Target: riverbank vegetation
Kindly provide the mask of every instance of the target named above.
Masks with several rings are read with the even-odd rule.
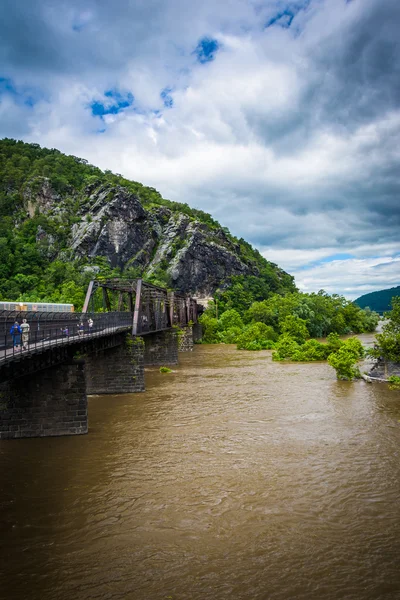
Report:
[[[217,318],[218,302],[211,303],[201,318],[204,343],[236,343],[238,349],[251,350],[273,349],[272,358],[276,361],[288,360],[298,362],[322,361],[327,360],[341,379],[351,379],[358,375],[356,364],[364,355],[362,344],[357,338],[350,338],[344,342],[339,336],[354,333],[374,332],[379,320],[379,315],[367,309],[363,310],[343,297],[321,291],[318,293],[308,294],[297,292],[283,296],[276,294],[265,300],[253,302],[242,314],[234,308],[228,308]],[[326,337],[324,344],[316,339],[317,338]],[[222,309],[226,308],[230,304],[222,304]]]
[[[385,317],[388,321],[383,325],[382,332],[377,334],[375,347],[369,351],[370,356],[377,358],[381,358],[384,360],[395,363],[400,363],[400,297],[392,297],[392,311],[385,313]]]
[[[332,334],[342,335],[375,331],[380,316],[368,309],[361,309],[352,302],[339,295],[330,295],[322,290],[317,293],[308,294],[299,292],[289,293],[285,295],[273,294],[267,299],[250,303],[249,308],[241,312],[227,303],[220,304],[218,300],[211,303],[201,318],[203,329],[203,339],[205,343],[237,343],[239,349],[258,350],[280,344],[279,354],[283,349],[283,344],[294,343],[297,351],[310,338],[326,337]],[[308,354],[314,354],[309,343],[305,349]],[[314,353],[318,353],[314,344]]]

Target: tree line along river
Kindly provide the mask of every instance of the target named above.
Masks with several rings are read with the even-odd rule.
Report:
[[[0,597],[10,599],[53,600],[226,600],[390,600],[400,598],[400,396],[385,385],[338,381],[333,370],[325,363],[274,363],[270,351],[255,352],[237,351],[234,346],[197,346],[193,353],[180,355],[180,363],[171,374],[160,374],[156,368],[146,372],[147,391],[142,394],[92,397],[89,402],[89,436],[20,440],[0,443],[0,517]]]

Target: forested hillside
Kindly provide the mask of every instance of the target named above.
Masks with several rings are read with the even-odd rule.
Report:
[[[377,312],[381,314],[392,309],[391,302],[393,297],[400,296],[400,286],[378,291],[363,295],[356,299],[355,303],[362,308],[368,307],[372,310]]]
[[[217,289],[221,298],[232,288],[245,309],[255,300],[262,300],[274,293],[282,294],[295,291],[293,278],[273,263],[266,260],[244,240],[235,238],[208,214],[184,204],[166,200],[154,189],[132,181],[110,171],[102,171],[81,158],[63,155],[60,151],[4,138],[0,143],[0,300],[17,300],[73,302],[78,310],[82,304],[87,283],[93,276],[110,276],[143,277],[155,283],[179,290],[205,296],[213,295]]]

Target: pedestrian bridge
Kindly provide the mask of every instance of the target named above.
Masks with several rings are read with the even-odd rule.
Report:
[[[88,431],[87,412],[87,394],[112,394],[144,391],[144,366],[174,364],[178,363],[178,350],[189,350],[193,348],[193,332],[197,327],[198,307],[195,299],[152,285],[140,279],[133,280],[112,279],[90,281],[82,313],[0,311],[0,439],[84,433]],[[22,339],[14,338],[10,330],[16,319],[20,324],[24,318],[30,324],[29,338],[22,347]]]

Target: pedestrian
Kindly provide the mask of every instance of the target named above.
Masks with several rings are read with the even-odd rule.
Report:
[[[22,346],[24,350],[28,349],[29,339],[30,330],[30,326],[28,323],[26,318],[24,318],[22,323],[20,327],[22,334]]]
[[[93,321],[90,317],[87,322],[88,324],[88,333],[91,334],[92,332],[93,325]]]
[[[19,324],[18,321],[15,321],[10,330],[10,334],[12,335],[13,343],[13,347],[18,348],[20,347],[21,341],[21,329]]]
[[[84,334],[84,324],[83,322],[79,322],[78,329],[78,334],[79,336],[83,336]]]

